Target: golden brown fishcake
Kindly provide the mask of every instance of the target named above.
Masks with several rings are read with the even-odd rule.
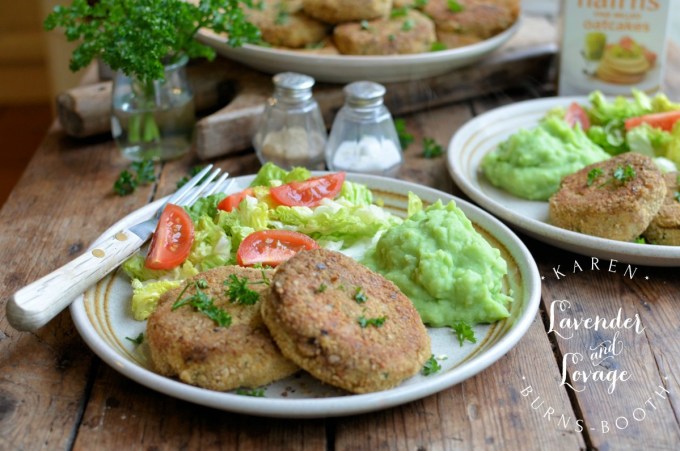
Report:
[[[246,16],[249,21],[260,29],[263,40],[271,45],[292,48],[301,48],[323,41],[328,34],[328,26],[325,24],[306,15],[300,11],[290,11],[290,4],[278,1],[268,1],[259,8],[251,8],[246,10]]]
[[[388,16],[392,6],[392,0],[303,0],[303,9],[308,15],[326,23],[335,24],[354,21],[369,20]]]
[[[562,179],[560,190],[549,199],[549,214],[550,222],[559,227],[590,235],[623,241],[631,241],[639,237],[646,229],[662,205],[666,190],[662,175],[650,157],[634,153],[625,153],[610,159],[590,165]]]
[[[262,315],[282,353],[321,381],[358,394],[391,388],[417,373],[431,355],[429,335],[412,303],[393,283],[343,254],[322,249],[299,253],[279,266],[273,278],[272,287],[262,306]]]
[[[680,201],[678,198],[680,189],[679,182],[680,173],[676,172],[664,173],[664,179],[666,186],[666,193],[664,202],[659,211],[643,234],[646,240],[652,244],[669,245],[677,246],[680,245]]]
[[[191,280],[205,279],[209,285],[203,292],[213,299],[214,304],[230,313],[232,321],[229,327],[220,327],[210,318],[189,305],[171,310],[182,289],[171,290],[162,296],[158,307],[148,320],[146,338],[149,348],[152,362],[156,370],[163,375],[174,376],[187,383],[210,389],[223,391],[241,387],[258,387],[290,375],[298,370],[297,366],[282,355],[276,346],[262,320],[260,312],[261,298],[255,305],[244,305],[231,302],[225,292],[228,287],[223,284],[232,274],[253,282],[247,286],[262,296],[269,288],[263,281],[263,276],[270,279],[272,272],[234,266],[216,268],[198,275]],[[182,295],[183,299],[196,293],[193,286]]]
[[[333,39],[341,54],[368,55],[382,55],[419,53],[431,51],[432,44],[436,41],[434,24],[428,17],[421,13],[414,10],[410,10],[403,15],[389,18],[383,18],[361,23],[347,23],[336,26],[333,33]]]
[[[452,9],[449,0],[429,0],[422,10],[434,20],[438,32],[455,33],[469,38],[473,37],[481,40],[489,38],[509,28],[517,19],[519,12],[519,0],[458,0],[460,11]]]

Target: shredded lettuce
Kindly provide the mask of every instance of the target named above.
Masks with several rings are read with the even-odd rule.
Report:
[[[309,179],[311,175],[310,171],[303,167],[296,167],[289,171],[281,168],[270,162],[266,162],[258,172],[255,178],[251,183],[250,186],[276,186],[282,184],[289,183],[293,181],[303,181]]]
[[[170,270],[155,270],[146,268],[144,264],[146,258],[139,253],[136,253],[123,263],[122,268],[125,273],[132,279],[137,279],[141,281],[158,280],[175,280],[189,278],[199,273],[199,270],[188,260],[181,265]]]
[[[415,214],[423,210],[423,204],[421,199],[416,195],[409,190],[408,195],[407,218],[411,218]]]
[[[354,183],[346,180],[343,183],[342,187],[337,199],[344,199],[355,205],[371,205],[373,202],[373,196],[371,191],[364,185],[358,183]]]
[[[231,241],[224,229],[217,224],[209,216],[201,216],[194,228],[195,236],[191,251],[187,259],[202,271],[228,264],[231,259]]]
[[[226,196],[223,192],[205,197],[197,199],[196,202],[189,207],[185,207],[191,218],[194,223],[198,222],[199,218],[203,216],[214,217],[217,212],[217,206],[221,200]]]
[[[152,282],[144,283],[137,279],[132,279],[131,285],[133,290],[133,294],[131,303],[131,307],[134,319],[140,321],[147,319],[156,308],[161,295],[168,291],[181,286],[182,280],[163,280]]]

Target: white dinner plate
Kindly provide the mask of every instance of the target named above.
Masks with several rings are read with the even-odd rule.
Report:
[[[511,27],[499,34],[483,41],[463,47],[453,49],[415,54],[382,56],[330,55],[299,51],[279,49],[247,44],[237,48],[227,45],[225,37],[203,29],[198,32],[197,37],[200,41],[212,47],[221,55],[267,73],[274,74],[285,71],[292,71],[307,74],[318,81],[340,83],[346,83],[359,80],[369,80],[377,82],[393,82],[415,80],[440,75],[452,70],[472,64],[492,52],[512,37],[519,29],[521,20],[519,18]]]
[[[79,333],[96,354],[117,371],[147,387],[177,398],[223,410],[263,416],[308,418],[355,414],[387,408],[424,397],[456,384],[480,372],[508,352],[525,333],[536,315],[540,298],[540,282],[537,267],[526,247],[507,227],[487,213],[463,200],[455,199],[457,204],[489,242],[500,251],[510,270],[504,280],[505,290],[512,295],[511,317],[493,324],[474,327],[478,343],[466,343],[461,347],[449,328],[429,328],[433,354],[448,359],[440,361],[443,370],[431,376],[416,375],[393,389],[368,394],[354,395],[325,385],[303,372],[267,386],[265,397],[251,397],[228,392],[218,392],[200,388],[154,373],[151,368],[145,345],[137,346],[125,337],[133,338],[145,331],[145,322],[134,321],[130,308],[131,289],[129,281],[119,269],[91,288],[71,305],[71,314]],[[419,185],[387,178],[349,174],[347,179],[367,184],[391,212],[404,216],[408,191],[412,191],[428,203],[441,199],[445,202],[454,199],[451,195]],[[145,206],[119,221],[102,236],[106,236],[147,218],[159,207],[162,200]],[[236,178],[230,190],[235,192],[247,186],[253,176]]]
[[[521,128],[529,129],[535,127],[548,110],[557,106],[565,107],[574,101],[587,106],[589,101],[584,97],[553,97],[516,103],[489,111],[468,122],[455,133],[448,147],[447,162],[449,170],[455,182],[472,200],[485,209],[523,232],[539,240],[564,249],[588,256],[650,266],[680,266],[680,246],[666,246],[617,241],[578,233],[553,226],[548,222],[548,202],[522,199],[491,185],[479,168],[483,157]]]

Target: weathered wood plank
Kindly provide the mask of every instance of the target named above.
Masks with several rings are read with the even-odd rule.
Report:
[[[151,449],[158,450],[199,449],[203,450],[222,449],[250,451],[261,450],[300,450],[319,451],[326,450],[325,422],[321,420],[287,420],[262,418],[233,414],[197,405],[167,396],[140,385],[122,376],[106,365],[100,364],[85,414],[75,442],[74,450],[113,449]]]
[[[373,414],[337,420],[336,450],[373,449],[377,450],[410,449],[428,450],[489,449],[497,447],[504,449],[580,449],[584,447],[581,435],[576,431],[575,416],[565,392],[554,388],[557,371],[541,320],[537,318],[519,344],[500,360],[480,374],[436,395],[409,404]],[[530,404],[539,395],[544,403],[536,411]],[[561,412],[569,422],[569,430],[559,426]],[[559,414],[548,419],[544,415],[549,405]],[[530,385],[532,393],[525,391]]]
[[[0,309],[4,312],[7,298],[17,289],[54,269],[83,251],[92,240],[123,213],[143,205],[146,201],[143,196],[120,199],[111,195],[112,175],[121,164],[110,150],[111,144],[92,142],[87,146],[74,146],[59,129],[53,128],[34,157],[20,181],[0,212],[0,257],[5,264],[0,289]],[[93,359],[92,354],[79,337],[67,312],[62,312],[56,319],[35,333],[19,333],[10,327],[2,314],[0,328],[0,449],[68,448],[82,413]]]

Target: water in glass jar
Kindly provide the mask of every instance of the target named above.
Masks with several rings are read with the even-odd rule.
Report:
[[[130,160],[139,161],[146,159],[157,161],[176,158],[188,152],[192,144],[195,116],[193,97],[189,91],[172,98],[172,102],[153,108],[138,108],[129,96],[123,96],[113,101],[112,122],[112,134],[123,155]]]

